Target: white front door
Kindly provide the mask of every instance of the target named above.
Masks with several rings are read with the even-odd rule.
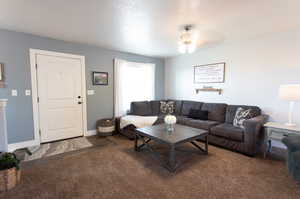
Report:
[[[82,64],[80,59],[56,56],[36,54],[37,72],[37,85],[38,95],[39,117],[39,121],[41,140],[42,143],[57,140],[75,137],[83,135],[83,109],[82,100],[83,96],[82,81]]]

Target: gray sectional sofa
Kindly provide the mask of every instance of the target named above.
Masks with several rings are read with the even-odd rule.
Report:
[[[191,127],[209,130],[209,143],[248,155],[253,156],[258,152],[263,141],[263,137],[262,128],[267,119],[267,115],[262,115],[260,108],[256,106],[234,105],[229,105],[222,103],[206,103],[194,101],[174,100],[164,100],[165,101],[175,101],[175,108],[174,115],[176,115],[178,124],[190,126]],[[158,116],[158,118],[154,125],[163,123],[165,115],[160,110],[160,103],[162,100],[158,100],[154,101],[131,102],[131,109],[129,114],[144,116]],[[232,124],[235,116],[236,110],[240,107],[247,109],[252,108],[253,118],[244,121],[244,128],[237,127]],[[208,120],[193,119],[188,117],[191,109],[198,109],[208,111]],[[135,126],[130,125],[119,132],[121,133],[129,138],[134,138],[134,134]]]

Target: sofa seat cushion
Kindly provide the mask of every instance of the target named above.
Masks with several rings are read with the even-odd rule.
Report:
[[[219,125],[217,124],[221,124],[219,122],[207,120],[190,119],[188,119],[187,121],[186,119],[185,125],[195,128],[201,129],[208,130],[214,126]]]
[[[214,135],[221,137],[223,137],[233,141],[236,141],[243,142],[244,138],[244,132],[242,128],[236,127],[231,124],[224,123],[211,128],[210,131],[211,134]]]
[[[185,116],[176,116],[177,122],[178,124],[185,125],[186,124],[188,120],[190,120],[192,119]]]

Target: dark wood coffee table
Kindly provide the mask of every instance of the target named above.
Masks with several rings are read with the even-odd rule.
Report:
[[[167,162],[163,161],[163,166],[167,168],[169,171],[174,172],[178,166],[176,162],[176,157],[175,153],[176,151],[176,147],[181,144],[189,142],[198,149],[205,154],[208,154],[208,131],[206,130],[198,129],[186,126],[175,124],[174,131],[172,132],[167,132],[165,123],[160,125],[150,126],[149,127],[141,128],[136,129],[135,138],[135,143],[134,147],[135,151],[140,151],[141,148],[145,147],[155,154],[157,158],[159,155],[153,149],[149,144],[150,141],[155,141],[155,142],[168,145],[170,149],[169,155],[169,159]],[[204,138],[205,142],[205,148],[200,147],[196,142],[199,138]],[[143,143],[139,145],[139,140]]]

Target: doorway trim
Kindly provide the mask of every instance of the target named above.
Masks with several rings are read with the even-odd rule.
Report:
[[[83,136],[88,136],[87,125],[87,105],[86,88],[85,61],[85,57],[80,55],[69,54],[56,52],[52,51],[48,51],[37,49],[30,49],[30,57],[31,75],[32,97],[33,111],[34,133],[34,138],[33,143],[35,143],[35,145],[40,145],[41,142],[40,137],[39,112],[38,99],[37,78],[37,55],[44,55],[60,57],[75,59],[79,59],[81,63],[81,77],[82,81],[81,83],[82,87],[83,105],[82,115],[83,123]]]

